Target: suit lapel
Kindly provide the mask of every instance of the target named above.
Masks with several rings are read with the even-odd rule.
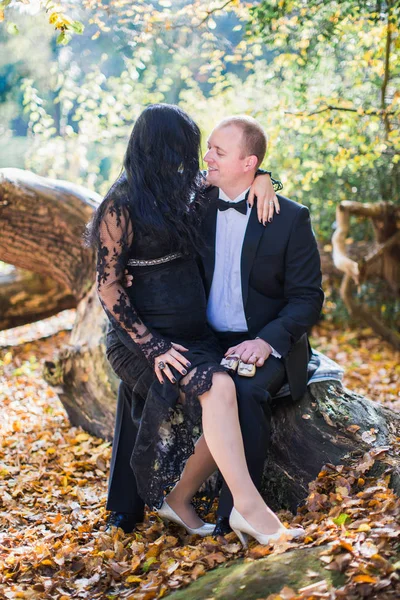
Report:
[[[257,212],[257,201],[255,198],[255,202],[251,212],[247,226],[243,243],[241,259],[241,280],[242,288],[243,306],[246,307],[248,295],[249,281],[250,272],[255,258],[258,246],[265,229],[263,225],[258,221]]]
[[[216,226],[217,218],[217,200],[219,196],[219,188],[215,187],[212,187],[206,196],[209,205],[204,220],[204,238],[206,246],[202,254],[207,290],[207,294],[211,287],[215,263]]]

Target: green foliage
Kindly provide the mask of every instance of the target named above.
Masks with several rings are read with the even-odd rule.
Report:
[[[248,30],[257,32],[267,44],[278,44],[287,50],[299,53],[308,60],[321,58],[321,43],[335,46],[340,40],[344,28],[349,22],[366,23],[370,29],[388,21],[398,28],[400,13],[400,5],[394,0],[384,1],[368,0],[264,0],[251,8]]]
[[[400,135],[398,125],[400,110],[400,94],[398,88],[400,69],[398,53],[400,47],[399,28],[400,7],[398,3],[363,0],[330,1],[326,0],[270,0],[258,3],[252,9],[247,32],[260,38],[277,53],[270,68],[284,97],[280,103],[286,118],[281,123],[282,137],[285,141],[292,167],[289,188],[295,183],[292,195],[311,206],[313,210],[313,221],[320,237],[326,240],[329,236],[337,202],[346,199],[374,202],[380,200],[399,201],[400,197]],[[359,226],[356,237],[363,237],[367,231]]]
[[[104,55],[98,65],[93,65],[82,81],[73,72],[73,65],[62,73],[54,66],[50,71],[50,78],[55,94],[54,103],[58,108],[58,123],[55,122],[54,117],[46,108],[31,80],[26,80],[23,87],[25,109],[29,114],[29,134],[32,138],[32,145],[26,160],[26,166],[35,172],[55,178],[63,178],[94,188],[104,194],[109,184],[119,173],[132,124],[144,105],[163,100],[163,94],[156,89],[156,72],[150,67],[141,75],[136,66],[136,60],[126,64],[126,68],[117,76],[107,77],[101,72],[108,57]]]
[[[61,8],[47,6],[61,43],[71,42],[64,48],[54,42],[37,41],[38,58],[29,48],[29,26],[24,18],[15,21],[21,32],[19,45],[27,44],[22,57],[14,58],[19,50],[11,38],[7,42],[9,61],[0,61],[0,85],[10,69],[25,80],[13,97],[6,95],[8,129],[13,130],[15,116],[26,124],[29,149],[24,166],[44,175],[72,180],[104,192],[120,170],[129,133],[137,115],[149,102],[179,102],[199,123],[206,137],[217,120],[233,113],[250,113],[264,125],[269,137],[269,152],[264,164],[284,181],[284,194],[311,207],[315,231],[321,241],[330,242],[337,203],[342,200],[376,201],[381,200],[400,201],[400,137],[398,123],[400,113],[398,3],[386,2],[376,11],[376,3],[365,0],[354,1],[302,0],[258,2],[248,10],[247,4],[238,2],[219,2],[109,2],[106,7],[98,0],[84,0],[76,18],[85,20],[85,30],[69,16],[74,3],[63,2]],[[369,227],[357,224],[355,240],[371,234]],[[36,30],[43,15],[36,16],[32,32]]]

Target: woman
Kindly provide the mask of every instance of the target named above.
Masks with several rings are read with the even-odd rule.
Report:
[[[214,525],[203,523],[189,501],[203,483],[218,467],[232,493],[235,507],[232,512],[231,524],[244,543],[243,532],[247,531],[263,544],[283,534],[297,535],[284,528],[277,517],[265,504],[248,473],[239,423],[234,382],[220,363],[222,352],[206,321],[206,298],[195,257],[203,244],[198,234],[202,211],[202,191],[204,184],[199,168],[200,133],[196,124],[178,106],[152,105],[141,114],[132,131],[124,161],[125,172],[107,194],[97,211],[90,228],[89,241],[98,248],[97,276],[99,297],[104,309],[126,347],[137,355],[138,382],[143,371],[149,364],[156,375],[145,400],[131,461],[140,495],[149,506],[157,508],[160,516],[184,526],[188,532],[209,535]],[[133,276],[134,284],[128,291],[122,285],[126,265]],[[164,491],[177,483],[171,492],[164,498]],[[179,515],[172,507],[180,506]],[[194,452],[194,438],[198,438]]]

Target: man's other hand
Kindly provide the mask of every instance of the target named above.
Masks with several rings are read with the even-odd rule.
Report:
[[[247,340],[235,346],[228,348],[224,356],[227,356],[232,354],[238,356],[244,363],[253,364],[257,367],[261,367],[273,351],[268,343],[261,339],[257,339],[255,340]]]
[[[125,269],[124,272],[124,276],[122,280],[122,284],[124,288],[129,287],[132,285],[133,281],[133,276],[129,274],[129,273],[128,269]]]

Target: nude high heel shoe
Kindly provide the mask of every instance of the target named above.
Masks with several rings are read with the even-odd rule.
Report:
[[[192,534],[196,534],[202,537],[204,537],[212,534],[216,524],[206,523],[204,521],[202,526],[197,528],[192,528],[185,524],[183,520],[179,516],[168,504],[165,499],[161,507],[155,511],[165,522],[172,522],[181,526],[186,529],[187,533]]]
[[[305,532],[302,527],[287,529],[282,525],[275,534],[263,534],[254,529],[234,507],[233,508],[230,515],[229,522],[232,529],[236,534],[244,547],[247,547],[247,542],[248,536],[250,536],[257,540],[259,544],[266,545],[278,540],[283,536],[288,540],[302,536]]]

